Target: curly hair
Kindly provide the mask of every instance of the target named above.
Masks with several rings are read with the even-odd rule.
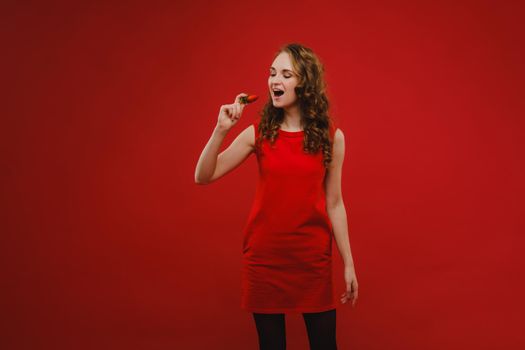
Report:
[[[307,153],[315,154],[321,149],[323,153],[323,164],[326,169],[332,160],[332,150],[333,140],[329,131],[335,127],[328,113],[329,103],[326,93],[326,83],[324,79],[324,67],[320,60],[310,48],[297,43],[290,43],[282,47],[275,53],[274,58],[283,52],[288,52],[294,69],[298,73],[299,79],[295,92],[298,98],[298,104],[304,131],[303,148]],[[284,119],[284,109],[273,106],[271,93],[267,92],[269,99],[259,114],[261,118],[258,124],[256,149],[260,150],[263,139],[268,139],[273,146],[278,134],[278,130]]]

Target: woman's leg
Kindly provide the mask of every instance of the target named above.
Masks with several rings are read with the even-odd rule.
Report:
[[[310,346],[310,350],[337,350],[336,339],[336,309],[315,313],[302,313],[307,330]]]
[[[255,321],[258,334],[259,344],[259,350],[286,350],[285,319],[285,315],[281,313],[272,314],[252,313]]]

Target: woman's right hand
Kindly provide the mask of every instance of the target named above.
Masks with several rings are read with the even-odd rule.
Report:
[[[220,108],[217,125],[216,128],[222,131],[227,132],[237,123],[241,116],[245,105],[240,103],[239,99],[243,96],[249,96],[245,93],[240,93],[242,94],[237,95],[234,102],[235,103],[223,105]]]

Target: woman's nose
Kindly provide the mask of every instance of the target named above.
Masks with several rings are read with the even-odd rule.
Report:
[[[270,80],[270,84],[271,86],[278,85],[281,83],[281,79],[275,76],[276,77],[271,77]]]

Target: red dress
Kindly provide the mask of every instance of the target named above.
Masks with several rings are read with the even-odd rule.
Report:
[[[280,129],[273,148],[266,138],[262,144],[261,152],[256,152],[259,174],[254,201],[243,231],[243,251],[241,281],[241,308],[247,311],[260,313],[313,312],[327,311],[336,307],[332,281],[332,225],[326,210],[325,190],[323,184],[325,173],[322,151],[314,155],[306,153],[303,148],[304,131],[291,132]],[[254,123],[256,138],[258,122]],[[329,133],[333,136],[335,128],[331,128]]]

